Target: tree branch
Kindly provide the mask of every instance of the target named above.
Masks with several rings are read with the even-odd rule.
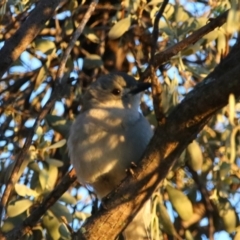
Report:
[[[165,116],[161,102],[162,86],[156,74],[156,73],[154,65],[155,58],[155,54],[157,47],[157,43],[159,35],[159,21],[167,5],[169,0],[164,0],[155,18],[154,23],[152,37],[152,47],[151,51],[150,70],[151,85],[152,91],[153,103],[155,114],[158,124],[162,124],[166,121]]]
[[[35,38],[43,28],[45,23],[51,18],[55,10],[59,4],[63,0],[41,0],[34,9],[26,20],[16,32],[12,37],[5,41],[4,45],[0,51],[1,58],[0,59],[0,78],[6,72],[13,62],[17,60],[20,55]]]
[[[114,239],[124,228],[144,203],[152,194],[159,184],[166,176],[178,157],[188,144],[193,140],[209,119],[217,110],[227,104],[229,94],[232,93],[239,97],[240,95],[240,45],[238,42],[230,53],[206,79],[195,87],[175,109],[171,113],[167,118],[165,124],[157,127],[155,134],[150,143],[144,155],[143,159],[136,168],[134,176],[127,176],[121,184],[108,196],[103,201],[104,208],[88,219],[88,220],[80,230],[78,234],[78,239],[89,239],[93,240],[102,239]]]

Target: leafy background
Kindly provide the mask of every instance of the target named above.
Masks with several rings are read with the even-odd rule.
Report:
[[[25,219],[59,183],[70,168],[70,164],[65,143],[71,123],[80,110],[82,95],[89,84],[101,75],[115,70],[127,72],[138,79],[149,64],[151,55],[153,23],[162,1],[110,1],[100,1],[82,33],[76,42],[67,62],[63,79],[67,84],[51,111],[40,124],[33,137],[31,146],[18,173],[18,181],[15,185],[7,205],[2,207],[2,217],[1,232],[8,232]],[[239,123],[240,103],[231,95],[228,105],[216,114],[197,137],[182,154],[176,166],[169,172],[168,176],[160,188],[153,196],[151,232],[156,239],[172,239],[181,237],[187,239],[209,239],[209,225],[217,240],[222,236],[226,239],[238,239],[239,202],[240,198],[238,190],[240,182],[239,161],[240,152],[239,143]],[[2,194],[11,176],[13,167],[37,116],[41,113],[46,102],[51,96],[56,85],[55,79],[62,55],[67,47],[73,33],[81,21],[91,1],[63,1],[37,37],[6,72],[0,82],[0,185]],[[166,115],[198,83],[211,72],[228,53],[238,37],[239,31],[238,1],[175,1],[169,2],[159,23],[159,37],[156,51],[160,52],[184,39],[194,31],[204,26],[213,18],[230,8],[230,12],[227,21],[223,26],[212,31],[162,65],[156,72],[163,86],[162,103]],[[79,229],[87,217],[96,211],[99,203],[92,191],[76,182],[50,209],[45,212],[43,218],[22,238],[27,239],[71,239],[72,232]],[[37,1],[20,0],[1,1],[0,43],[1,47],[14,34],[36,6]],[[156,124],[150,92],[146,92],[142,100],[141,109],[152,125]]]

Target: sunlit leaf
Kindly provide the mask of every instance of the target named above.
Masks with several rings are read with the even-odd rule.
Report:
[[[38,73],[37,77],[35,81],[35,84],[34,89],[36,90],[45,79],[47,76],[49,72],[50,60],[50,58],[48,58],[48,59],[43,65],[40,69]]]
[[[47,188],[49,189],[53,189],[57,180],[58,174],[58,168],[56,166],[50,165],[48,167],[48,173]]]
[[[48,172],[44,169],[42,169],[39,173],[39,181],[42,189],[43,191],[46,187],[46,186],[48,179]]]
[[[222,165],[221,163],[219,171],[220,175],[220,179],[222,180],[226,178],[224,177],[227,177],[229,173],[231,168],[231,164],[226,162],[222,162]]]
[[[93,30],[89,28],[85,28],[84,30],[84,34],[86,38],[87,38],[91,41],[95,43],[99,43],[100,41],[100,39],[99,38]]]
[[[165,206],[163,204],[159,204],[158,206],[159,214],[159,220],[161,225],[162,225],[164,232],[165,232],[173,236],[177,235],[176,234],[176,231],[174,226],[171,220],[167,210]]]
[[[129,17],[122,19],[115,24],[110,30],[108,34],[109,38],[112,39],[116,39],[120,37],[127,31],[128,31],[131,25],[131,18]]]
[[[193,213],[193,207],[191,202],[186,195],[182,192],[174,188],[169,185],[167,185],[166,187],[167,193],[168,191],[169,198],[173,206],[174,207],[181,218],[186,221],[190,219],[192,217]]]
[[[15,184],[15,190],[19,196],[24,196],[22,197],[30,196],[37,197],[39,194],[35,191],[27,187],[26,185],[20,184],[16,183],[18,184]]]
[[[240,12],[238,8],[237,7],[235,8],[232,7],[229,11],[226,24],[226,30],[228,33],[232,33],[239,30]],[[235,2],[237,1],[232,1]]]
[[[72,214],[70,214],[69,209],[64,205],[58,202],[56,202],[50,209],[55,216],[59,219],[64,218],[66,218],[67,222],[71,222],[72,220]]]
[[[186,240],[194,240],[194,238],[190,231],[188,230],[185,231],[185,236]]]
[[[38,50],[46,54],[48,54],[52,53],[56,48],[55,43],[56,42],[45,39],[36,39],[33,44],[36,50]]]
[[[232,93],[231,95],[230,93],[228,101],[229,107],[229,120],[233,127],[235,125],[234,121],[235,117],[235,103],[236,105],[235,97]]]
[[[22,199],[14,201],[13,201],[8,204],[7,209],[7,215],[10,217],[14,217],[22,213],[31,207],[33,203],[31,200],[27,199]]]
[[[46,214],[45,213],[42,219],[44,227],[46,228],[48,232],[52,239],[60,239],[61,235],[59,230],[61,223],[55,216],[52,212],[48,210]]]
[[[69,192],[65,192],[60,198],[59,200],[65,202],[65,203],[75,205],[77,202],[76,198],[72,196]]]
[[[190,13],[185,10],[182,6],[176,5],[175,12],[175,19],[178,23],[182,22],[186,22],[184,21],[189,20],[190,16]]]
[[[80,220],[84,220],[83,221],[91,215],[91,214],[83,212],[77,211],[75,211],[74,216]]]
[[[3,226],[1,227],[1,231],[4,232],[8,232],[19,225],[19,223],[23,221],[26,217],[26,213],[21,213],[23,214],[19,214],[14,217],[8,217],[8,218],[4,220]]]
[[[59,148],[65,145],[66,143],[66,139],[63,139],[51,145],[44,148],[45,149],[47,150],[52,149]]]
[[[231,233],[235,231],[238,223],[238,218],[237,214],[234,209],[230,208],[229,209],[225,209],[221,210],[220,211],[219,213],[222,218],[224,224],[225,230],[229,233]]]
[[[92,54],[88,55],[88,56],[84,58],[83,67],[87,69],[92,69],[101,67],[103,64],[103,62],[101,56],[95,54]]]
[[[50,165],[57,167],[62,167],[63,166],[63,162],[59,160],[51,158],[48,158],[44,161],[46,162]]]
[[[222,54],[225,53],[227,44],[227,42],[225,34],[223,32],[219,32],[219,34],[217,40],[217,48],[218,52]]]
[[[69,230],[66,225],[62,223],[60,226],[59,231],[61,235],[61,238],[65,240],[70,239],[68,240],[72,239],[71,234],[69,231]]]
[[[69,19],[65,21],[64,26],[64,28],[66,35],[71,35],[72,34],[74,30],[74,26],[71,18],[69,18]]]
[[[201,170],[203,162],[203,156],[202,151],[200,146],[196,140],[193,141],[193,142],[189,144],[187,148],[188,160],[189,164],[192,168],[192,169],[196,171]]]

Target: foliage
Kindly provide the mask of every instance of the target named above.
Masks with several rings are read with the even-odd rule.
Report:
[[[15,227],[28,216],[57,185],[70,168],[65,142],[71,123],[80,110],[82,95],[89,84],[101,75],[115,70],[127,72],[139,79],[149,63],[151,55],[152,39],[151,33],[155,17],[163,1],[139,1],[100,1],[83,32],[76,42],[65,67],[63,80],[68,83],[61,96],[56,102],[51,111],[40,124],[33,137],[31,146],[18,173],[18,181],[15,185],[5,210],[1,231],[7,232]],[[210,237],[208,224],[214,229],[212,233],[224,230],[233,238],[238,229],[239,187],[240,183],[239,166],[240,153],[239,142],[239,117],[240,105],[233,96],[229,96],[229,104],[216,114],[192,143],[187,147],[159,190],[153,197],[153,209],[151,230],[156,239],[169,239],[173,236],[189,239],[201,239],[204,235]],[[90,3],[86,1],[71,0],[62,2],[52,18],[47,23],[35,39],[8,70],[0,81],[0,122],[1,126],[0,137],[0,173],[1,193],[10,179],[15,161],[22,149],[34,121],[51,95],[56,85],[55,81],[62,54],[66,49],[74,31],[81,21]],[[163,86],[162,103],[165,114],[169,113],[197,83],[201,82],[228,53],[237,37],[239,14],[234,0],[231,6],[228,1],[191,1],[169,2],[159,23],[159,37],[156,50],[158,53],[184,39],[194,31],[206,25],[210,18],[215,17],[231,7],[230,16],[222,27],[215,29],[170,59],[157,70],[158,77]],[[24,238],[29,239],[71,239],[72,232],[80,228],[84,221],[95,209],[98,204],[92,191],[76,183],[47,211],[39,222]],[[6,1],[1,4],[0,42],[2,46],[11,37],[27,18],[37,3],[36,1]],[[152,124],[156,124],[150,92],[146,92],[141,105],[142,111]]]

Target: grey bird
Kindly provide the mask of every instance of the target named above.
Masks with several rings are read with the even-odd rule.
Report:
[[[101,77],[91,84],[84,95],[82,108],[71,128],[68,143],[69,156],[77,174],[78,179],[82,184],[92,186],[99,199],[104,197],[120,184],[121,180],[126,177],[126,169],[130,168],[132,162],[138,163],[141,159],[143,153],[153,134],[152,128],[149,123],[139,111],[141,92],[149,87],[149,83],[141,83],[125,73],[118,72],[106,75]],[[131,240],[144,239],[148,239],[149,235],[147,230],[150,222],[150,201],[148,201],[139,212],[123,232],[124,239]]]

